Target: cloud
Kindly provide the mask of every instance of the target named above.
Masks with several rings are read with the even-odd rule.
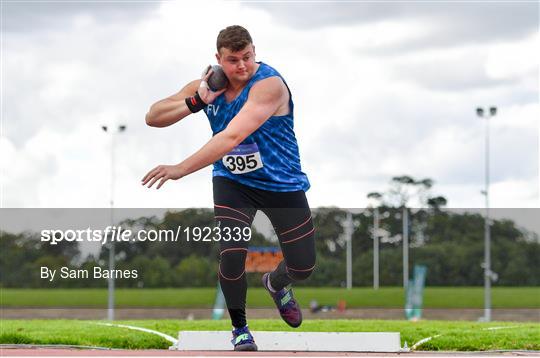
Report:
[[[494,78],[488,75],[485,70],[485,64],[487,60],[485,52],[476,48],[460,48],[459,50],[441,51],[417,54],[414,58],[395,61],[397,65],[393,66],[394,76],[417,84],[431,90],[453,92],[463,90],[471,90],[485,88],[492,88],[496,86],[505,86],[512,85],[517,80],[515,76]]]
[[[125,22],[135,22],[145,17],[160,6],[158,2],[135,2],[127,0],[82,2],[75,2],[68,0],[49,1],[45,0],[27,2],[6,2],[2,4],[3,10],[3,21],[2,30],[8,33],[25,33],[32,32],[62,30],[74,24],[94,21],[98,23]]]
[[[244,5],[266,10],[273,15],[275,20],[282,25],[304,31],[323,27],[344,26],[351,26],[359,24],[375,25],[380,23],[411,22],[425,25],[424,32],[417,37],[405,41],[397,47],[401,52],[409,48],[459,46],[469,43],[516,39],[538,29],[539,4],[532,2],[515,2],[443,1],[417,1],[413,2],[342,2],[337,4],[330,2],[309,3],[305,2],[262,2],[248,3]],[[371,37],[376,38],[380,32],[374,31]],[[345,39],[353,45],[352,36]]]

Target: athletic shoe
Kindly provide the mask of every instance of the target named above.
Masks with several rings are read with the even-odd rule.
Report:
[[[233,337],[231,341],[234,347],[234,351],[257,351],[258,349],[253,337],[250,332],[247,325],[245,327],[232,330]]]
[[[296,300],[294,299],[292,289],[286,287],[279,291],[273,292],[268,286],[269,277],[270,273],[263,274],[262,281],[263,285],[267,291],[268,291],[275,303],[283,320],[291,327],[296,328],[300,326],[302,322],[302,315],[300,307]]]

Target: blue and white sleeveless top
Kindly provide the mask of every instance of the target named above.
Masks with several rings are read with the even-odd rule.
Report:
[[[294,123],[292,96],[289,89],[289,105],[290,113],[283,116],[272,116],[260,127],[229,153],[214,163],[213,176],[223,176],[245,185],[264,190],[279,192],[286,192],[302,190],[307,191],[310,186],[307,176],[301,169],[298,146],[293,129]],[[256,82],[269,77],[278,76],[285,82],[283,78],[275,69],[260,61],[258,70],[252,77],[239,95],[232,102],[227,103],[224,93],[216,98],[213,103],[209,104],[205,111],[208,118],[214,135],[225,129],[229,123],[238,113],[246,102],[251,88]]]

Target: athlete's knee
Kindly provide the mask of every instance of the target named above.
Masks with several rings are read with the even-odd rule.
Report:
[[[299,269],[301,268],[292,268],[287,266],[287,273],[289,277],[295,281],[301,281],[305,280],[310,277],[313,272],[315,268],[315,262],[313,262],[313,264],[305,268]]]
[[[237,280],[241,278],[244,274],[245,270],[245,261],[246,257],[247,249],[243,248],[232,248],[223,250],[220,255],[219,272],[220,279],[229,280]]]

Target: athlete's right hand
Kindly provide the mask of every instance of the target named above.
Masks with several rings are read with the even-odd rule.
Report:
[[[207,82],[209,78],[213,71],[210,64],[204,71],[201,77],[201,81],[199,87],[197,91],[199,95],[204,103],[209,104],[213,102],[216,98],[226,91],[226,88],[216,92],[212,91],[209,87]]]

